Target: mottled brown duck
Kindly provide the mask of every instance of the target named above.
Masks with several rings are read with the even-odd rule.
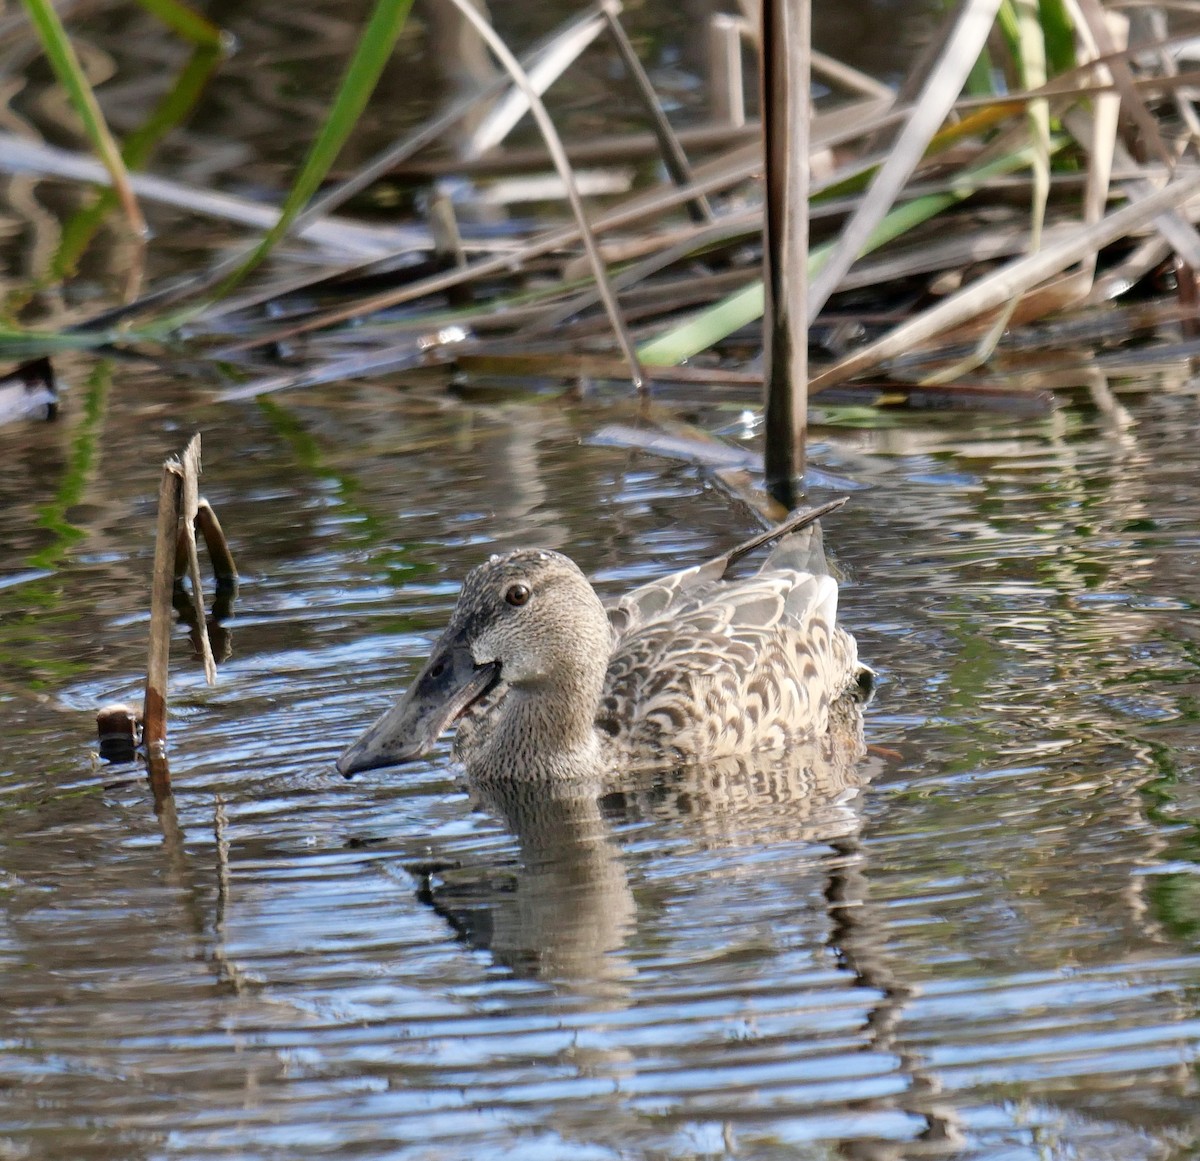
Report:
[[[827,734],[831,707],[843,697],[861,698],[870,689],[872,671],[858,660],[856,640],[837,624],[838,588],[826,565],[818,519],[844,504],[844,498],[800,513],[715,559],[639,587],[605,606],[575,562],[552,550],[520,550],[492,557],[468,574],[449,624],[407,693],[340,756],[337,768],[345,775],[413,760],[426,754],[445,730],[458,722],[454,754],[475,776],[574,777],[624,769],[675,766],[782,748]],[[730,579],[727,573],[744,556],[773,541],[779,541],[755,575]]]

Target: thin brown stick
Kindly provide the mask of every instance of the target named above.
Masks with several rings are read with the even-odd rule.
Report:
[[[166,723],[169,656],[173,617],[172,600],[176,538],[180,509],[182,474],[178,461],[168,460],[163,465],[160,486],[156,542],[151,593],[151,613],[146,682],[143,711],[143,739],[149,764],[151,783],[157,793],[162,786],[169,786],[169,772],[166,765]]]
[[[182,476],[181,501],[181,531],[186,547],[193,613],[197,627],[197,638],[208,685],[216,685],[216,668],[206,627],[206,616],[195,532],[199,506],[198,479],[200,468],[200,436],[198,432],[191,438],[181,458]]]
[[[641,101],[651,119],[651,127],[659,146],[664,164],[673,182],[680,187],[692,186],[694,180],[688,160],[679,141],[665,115],[652,85],[618,16],[619,9],[614,0],[600,0],[599,6],[624,65],[634,82]],[[686,202],[689,215],[698,225],[713,221],[712,211],[704,195],[700,194]]]
[[[622,291],[634,286],[653,274],[707,247],[719,245],[755,232],[760,228],[755,218],[738,216],[700,230],[676,244],[652,254],[612,279],[615,290]],[[520,333],[522,337],[543,334],[556,328],[595,303],[598,297],[594,288],[589,289],[552,308],[533,324],[522,329]]]
[[[545,149],[537,146],[515,146],[508,148],[498,148],[482,157],[465,158],[439,153],[415,157],[397,164],[388,172],[391,178],[406,181],[426,181],[445,176],[481,177],[510,175],[533,171],[544,171],[546,167]],[[653,132],[616,133],[564,143],[568,158],[575,167],[615,165],[651,158],[659,152],[659,146]],[[739,124],[704,124],[678,129],[676,135],[686,150],[711,154],[757,141],[761,132],[758,121]]]

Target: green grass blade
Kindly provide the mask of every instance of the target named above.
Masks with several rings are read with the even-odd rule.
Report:
[[[637,354],[645,366],[674,366],[704,351],[762,316],[764,301],[762,282],[757,282],[729,296],[676,327],[642,345]],[[1027,146],[982,165],[965,171],[951,181],[945,191],[915,199],[895,207],[873,231],[861,252],[865,254],[895,239],[973,194],[986,180],[1032,165],[1034,146]],[[810,277],[822,268],[835,243],[828,243],[810,250],[808,261]]]
[[[224,58],[224,53],[207,45],[202,45],[195,49],[171,89],[141,126],[126,136],[122,146],[122,156],[131,169],[141,169],[146,163],[152,150],[166,134],[180,125],[194,108],[217,67]]]
[[[0,360],[22,361],[72,351],[94,350],[107,346],[140,342],[159,343],[169,341],[170,336],[165,327],[157,323],[151,326],[141,327],[136,331],[58,331],[24,328],[6,323],[0,323]]]
[[[209,46],[196,48],[172,89],[143,125],[126,137],[120,153],[128,169],[137,171],[143,167],[154,147],[163,136],[183,121],[198,100],[213,71],[223,57]],[[62,236],[49,268],[49,277],[34,284],[29,293],[48,282],[56,282],[72,274],[99,227],[117,202],[115,191],[106,188],[97,197],[94,203],[75,214],[63,225]]]
[[[1050,70],[1056,76],[1077,67],[1078,62],[1074,24],[1062,0],[1038,0],[1040,23],[1043,33]]]
[[[314,194],[340,152],[366,105],[408,16],[413,0],[378,0],[348,66],[327,118],[302,167],[283,205],[279,219],[245,261],[215,292],[215,298],[223,297],[255,267],[287,233],[291,225]]]
[[[231,40],[225,32],[202,15],[176,0],[138,0],[141,7],[156,17],[175,33],[197,46],[223,51]]]
[[[680,364],[726,338],[741,328],[762,317],[765,303],[763,282],[759,280],[705,309],[685,323],[643,344],[638,350],[638,356],[643,366],[672,366]],[[813,262],[810,252],[809,267],[811,273]]]
[[[989,50],[985,45],[968,75],[964,87],[964,92],[968,95],[974,97],[987,97],[996,95],[996,87],[994,81],[993,71],[994,67]]]
[[[131,188],[127,170],[64,27],[49,0],[22,0],[59,82],[63,86],[82,121],[93,148],[109,173],[131,229],[139,236],[145,236],[146,225]]]
[[[1031,209],[1031,250],[1039,249],[1050,185],[1050,124],[1049,103],[1044,98],[1028,102],[1027,117],[1031,132],[1031,143],[1034,147],[1032,168],[1033,186]],[[1018,43],[1018,67],[1024,89],[1031,90],[1042,88],[1048,80],[1045,41],[1040,22],[1037,0],[1011,0],[1017,23]]]

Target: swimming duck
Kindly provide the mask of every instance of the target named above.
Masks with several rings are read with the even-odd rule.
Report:
[[[715,559],[638,587],[605,606],[577,564],[558,552],[524,549],[493,556],[468,574],[449,623],[408,692],[341,755],[336,767],[345,776],[422,757],[451,724],[459,723],[453,755],[473,774],[542,777],[592,776],[605,769],[681,765],[781,747],[826,734],[831,706],[842,697],[868,693],[873,672],[858,661],[856,640],[836,624],[838,589],[826,566],[818,519],[846,503],[845,498],[799,513]],[[726,580],[727,572],[746,555],[776,539],[778,543],[756,575]]]

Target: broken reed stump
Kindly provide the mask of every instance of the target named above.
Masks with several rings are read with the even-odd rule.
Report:
[[[199,628],[193,638],[202,657],[208,684],[215,684],[216,670],[208,635],[196,539],[197,527],[202,532],[216,577],[218,592],[227,608],[236,594],[237,570],[216,514],[208,503],[198,496],[201,439],[198,433],[190,441],[179,459],[167,459],[162,467],[151,597],[151,612],[142,733],[152,789],[157,803],[170,793],[170,777],[166,754],[166,727],[169,657],[176,589],[182,575],[188,574],[191,589],[188,618]]]
[[[151,592],[151,613],[145,694],[141,713],[123,703],[103,707],[96,716],[101,759],[114,763],[134,760],[139,739],[144,748],[157,804],[169,793],[170,781],[166,757],[166,726],[169,656],[175,611],[189,628],[197,654],[204,660],[207,683],[214,684],[216,676],[212,639],[219,640],[222,660],[229,654],[228,634],[219,624],[230,615],[237,593],[238,575],[234,559],[215,511],[198,493],[200,466],[200,435],[192,437],[180,458],[164,461],[160,485],[155,553]],[[217,587],[210,619],[205,612],[195,532],[204,538]],[[190,585],[181,584],[186,574]]]
[[[100,759],[106,762],[115,763],[127,763],[135,760],[141,717],[134,708],[124,703],[111,703],[97,712],[97,727]]]
[[[169,791],[169,772],[165,753],[167,694],[170,642],[173,620],[171,599],[174,583],[174,557],[181,507],[181,465],[179,461],[169,460],[163,463],[160,485],[156,542],[151,588],[151,612],[146,680],[143,710],[143,739],[152,787],[156,798]]]

